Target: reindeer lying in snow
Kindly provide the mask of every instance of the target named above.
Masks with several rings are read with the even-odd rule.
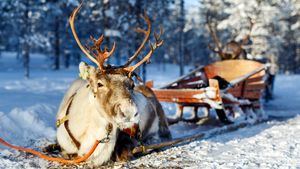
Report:
[[[77,43],[86,56],[98,66],[97,68],[82,62],[79,66],[80,76],[82,78],[73,82],[63,99],[57,114],[57,140],[65,155],[76,154],[81,156],[87,153],[92,146],[95,140],[102,140],[95,151],[88,160],[97,165],[101,165],[110,159],[115,147],[119,132],[123,131],[133,136],[138,126],[143,140],[155,137],[159,139],[170,137],[170,134],[165,116],[162,111],[161,106],[150,89],[145,86],[139,86],[135,87],[131,76],[137,75],[133,71],[140,65],[149,60],[155,49],[162,45],[163,41],[160,39],[160,35],[155,34],[156,42],[150,46],[151,50],[143,59],[133,66],[129,66],[137,57],[148,40],[151,32],[151,24],[150,20],[146,15],[144,18],[148,26],[148,30],[137,29],[138,32],[146,34],[142,44],[132,57],[122,66],[116,66],[104,65],[105,61],[111,56],[115,48],[115,43],[110,51],[106,50],[101,50],[101,44],[104,38],[102,35],[99,39],[92,38],[94,45],[87,49],[81,43],[77,35],[74,25],[74,20],[81,7],[81,5],[73,11],[69,20],[73,35]]]

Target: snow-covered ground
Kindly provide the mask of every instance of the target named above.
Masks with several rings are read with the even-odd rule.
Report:
[[[185,145],[168,149],[164,151],[148,155],[124,165],[129,168],[142,166],[154,168],[164,167],[201,168],[254,168],[252,169],[261,168],[300,168],[300,116],[282,122],[276,122],[272,121],[254,126],[241,129],[237,131],[217,136],[199,141],[195,141]]]
[[[257,125],[241,129],[231,133],[221,135],[172,148],[157,153],[153,153],[127,163],[116,166],[129,168],[136,167],[154,167],[211,168],[300,168],[300,115],[300,91],[298,91],[300,76],[294,75],[287,76],[283,75],[279,75],[276,79],[275,86],[275,100],[268,103],[265,107],[266,112],[273,116],[285,116],[284,120],[280,121],[271,121]],[[6,59],[5,56],[0,61],[0,137],[12,143],[19,145],[33,147],[45,145],[55,141],[55,115],[60,101],[69,84],[79,75],[76,67],[65,70],[55,71],[48,70],[45,66],[33,66],[32,75],[31,79],[24,79],[22,72],[18,66],[11,68],[4,65],[20,65],[13,59]],[[46,168],[50,166],[48,162],[34,157],[30,155],[26,155],[0,146],[0,168]],[[168,65],[165,70],[159,65],[148,65],[149,79],[154,79],[157,87],[175,79],[178,75],[178,68],[173,65]],[[178,136],[192,134],[181,128],[196,129],[200,126],[180,124],[171,127],[172,133]],[[170,105],[164,105],[167,112],[172,113],[174,106]],[[44,58],[37,55],[35,59],[42,61]],[[200,130],[207,130],[208,128],[202,128]]]

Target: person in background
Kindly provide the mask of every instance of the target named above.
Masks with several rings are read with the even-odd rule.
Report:
[[[275,56],[273,55],[271,55],[268,62],[270,65],[270,66],[267,70],[267,72],[268,76],[266,81],[267,81],[266,91],[265,96],[265,101],[268,102],[270,100],[274,99],[273,90],[274,90],[274,86],[275,76],[278,70],[278,67],[275,60]]]

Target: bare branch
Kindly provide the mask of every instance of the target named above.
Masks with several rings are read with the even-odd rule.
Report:
[[[248,17],[248,19],[250,23],[249,33],[246,35],[244,37],[241,43],[241,45],[245,45],[249,42],[251,35],[254,24],[253,20],[251,19],[253,18]]]

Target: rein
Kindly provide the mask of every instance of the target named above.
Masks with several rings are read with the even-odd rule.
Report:
[[[64,164],[78,164],[87,160],[93,153],[99,144],[100,143],[107,143],[111,140],[110,139],[109,137],[113,127],[111,123],[109,123],[106,128],[107,132],[107,136],[104,138],[100,140],[96,140],[91,148],[88,153],[81,157],[75,159],[69,160],[62,158],[56,157],[52,157],[44,154],[35,150],[23,147],[13,145],[0,138],[0,144],[4,144],[3,145],[16,150],[21,151],[32,154],[46,160],[54,162],[58,162]]]

